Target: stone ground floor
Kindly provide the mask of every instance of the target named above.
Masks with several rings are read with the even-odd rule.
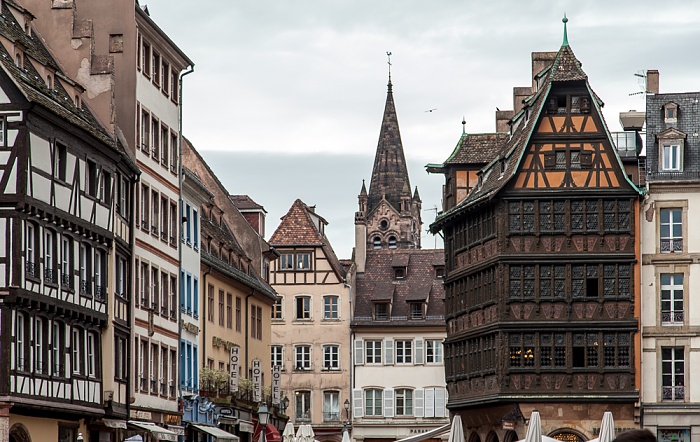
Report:
[[[666,403],[662,404],[651,404],[643,406],[642,423],[644,428],[647,428],[655,434],[659,442],[700,442],[700,405],[696,404],[671,404]]]

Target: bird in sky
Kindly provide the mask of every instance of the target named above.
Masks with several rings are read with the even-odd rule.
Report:
[[[436,110],[437,110],[437,108],[433,108],[433,109],[426,110],[425,112],[431,112],[431,113]]]

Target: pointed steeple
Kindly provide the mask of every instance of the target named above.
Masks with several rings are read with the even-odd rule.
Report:
[[[568,19],[566,16],[566,14],[564,14],[562,21],[564,24],[564,30],[562,46],[569,46],[567,32],[567,25]]]
[[[419,195],[418,188],[416,185],[414,193],[413,198],[414,201],[421,202],[420,196]]]
[[[576,57],[568,42],[566,26],[568,20],[565,16],[562,20],[564,24],[564,37],[562,45],[553,62],[550,71],[549,81],[568,81],[587,80],[587,76],[583,70],[581,62]]]
[[[401,205],[401,195],[405,183],[410,190],[410,183],[408,173],[393,96],[391,79],[389,80],[387,96],[375,158],[369,191],[367,213],[371,212],[384,197],[396,210],[400,211]]]

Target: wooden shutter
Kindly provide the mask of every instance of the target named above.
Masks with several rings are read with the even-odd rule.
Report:
[[[445,417],[445,388],[435,388],[435,404],[434,408],[435,412],[435,418],[441,417]]]
[[[425,410],[424,415],[425,418],[429,418],[435,417],[434,407],[435,405],[435,388],[426,388],[425,391],[425,397],[424,406]]]
[[[363,339],[356,339],[354,342],[354,364],[357,365],[364,365]]]
[[[394,417],[394,389],[384,389],[384,417]]]
[[[424,389],[415,389],[414,392],[414,417],[423,417],[424,413]]]
[[[544,165],[546,169],[553,169],[556,167],[555,160],[555,154],[556,153],[553,152],[549,153],[545,153],[544,156]]]
[[[384,342],[384,365],[394,365],[394,340],[388,337]]]
[[[363,417],[364,413],[363,400],[363,393],[362,389],[352,389],[353,409],[353,417]]]
[[[424,363],[424,357],[425,353],[424,348],[424,340],[420,338],[416,338],[414,342],[415,342],[414,363],[416,365],[423,365]]]
[[[592,166],[592,153],[588,151],[584,151],[580,153],[580,164],[582,169],[590,169]]]

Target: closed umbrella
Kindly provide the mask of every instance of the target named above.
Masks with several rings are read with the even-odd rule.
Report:
[[[282,442],[296,442],[296,439],[294,431],[294,427],[292,423],[288,422],[286,425],[282,434]]]
[[[542,442],[542,435],[541,422],[540,415],[538,411],[533,411],[531,414],[529,423],[525,439],[524,438],[525,442]]]
[[[448,440],[448,442],[465,442],[465,437],[460,416],[457,413],[453,418]]]
[[[615,438],[614,421],[612,413],[608,411],[606,411],[603,416],[601,423],[599,437],[591,440],[588,442],[612,442]]]
[[[346,429],[343,431],[342,440],[341,442],[351,442],[351,439],[349,433],[347,429]]]
[[[314,442],[314,437],[315,435],[311,425],[306,424],[304,425],[300,425],[297,430],[296,437],[296,442]]]

